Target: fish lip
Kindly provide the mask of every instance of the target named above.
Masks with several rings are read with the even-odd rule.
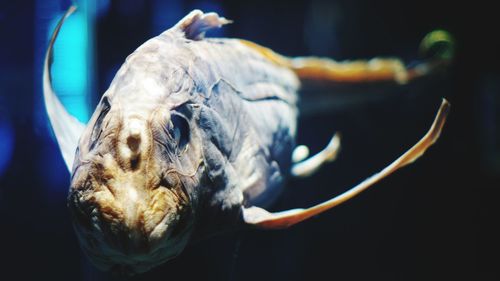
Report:
[[[168,216],[168,212],[165,212],[162,217],[162,218],[159,223],[156,224],[148,234],[148,240],[150,243],[154,240],[157,240],[152,236],[155,235],[158,229],[162,226],[164,226]],[[168,225],[166,227],[168,228],[172,226]],[[165,230],[161,233],[163,234],[166,232]],[[160,239],[160,240],[165,237],[165,236],[161,238]]]
[[[172,243],[177,244],[177,239],[171,240],[168,236],[164,236],[157,242],[146,241],[147,247],[140,249],[132,248],[128,249],[119,243],[115,243],[117,240],[109,241],[106,234],[98,227],[96,227],[85,235],[83,231],[81,237],[81,243],[86,253],[94,263],[98,263],[98,267],[107,270],[111,270],[114,265],[129,267],[132,274],[144,272],[157,265],[172,259],[179,255],[181,251],[175,247],[172,247]],[[101,241],[93,245],[89,240],[89,236],[95,241]],[[99,244],[104,242],[105,246]],[[98,214],[96,217],[99,218]]]
[[[118,275],[131,277],[137,274],[143,273],[158,265],[162,264],[168,261],[173,259],[179,255],[178,253],[173,253],[152,262],[144,262],[144,257],[137,257],[130,259],[130,256],[121,256],[120,254],[120,259],[128,259],[128,262],[122,262],[122,261],[114,263],[110,263],[106,266],[109,271],[113,274],[118,274]],[[150,253],[150,257],[154,255],[154,253],[162,251],[165,248],[159,248],[154,252]]]
[[[137,248],[135,247],[129,248],[120,243],[116,235],[110,235],[108,225],[102,221],[101,213],[93,206],[87,214],[87,218],[91,223],[91,229],[86,228],[78,221],[73,221],[77,224],[76,228],[79,233],[80,241],[87,254],[91,259],[93,263],[104,270],[112,270],[115,265],[117,268],[128,269],[120,273],[129,276],[138,274],[149,270],[154,267],[174,258],[180,254],[185,247],[184,241],[188,241],[192,230],[192,223],[182,229],[180,236],[172,235],[178,225],[178,221],[165,227],[165,231],[158,232],[168,219],[168,212],[164,215],[159,223],[155,226],[151,232],[144,236],[146,244],[142,247]],[[154,237],[154,232],[159,233],[158,237]]]
[[[86,232],[98,240],[102,239],[106,240],[116,235],[108,233],[110,229],[109,221],[104,218],[99,203],[89,198],[85,198],[85,191],[92,192],[92,177],[87,177],[84,183],[75,188],[70,193],[68,197],[68,205],[73,214],[73,222],[77,227]],[[171,226],[175,226],[177,223],[167,224],[169,216],[169,212],[164,212],[161,217],[158,223],[151,228],[151,230],[147,231],[141,228],[142,236],[147,245],[147,252],[154,252],[163,239],[167,239],[171,230]],[[115,200],[113,189],[106,184],[98,185],[104,190],[108,190]],[[126,253],[122,247],[116,245],[111,247],[122,253]],[[109,242],[104,242],[110,246],[115,243]],[[160,185],[155,188],[166,188]],[[127,233],[134,230],[128,229]],[[142,251],[137,252],[142,254]],[[127,227],[125,223],[123,226]],[[161,229],[163,227],[166,229]]]
[[[109,223],[100,210],[99,203],[92,199],[92,194],[98,190],[109,191],[110,199],[117,199],[113,190],[113,186],[104,179],[100,179],[95,170],[99,168],[94,162],[90,161],[75,168],[75,179],[72,183],[70,193],[68,197],[73,216],[72,220],[76,231],[81,234],[83,246],[97,258],[106,256],[113,259],[115,263],[129,264],[136,270],[140,270],[142,261],[147,257],[153,262],[160,260],[170,260],[180,253],[173,249],[167,249],[172,247],[170,242],[185,238],[171,237],[178,227],[183,236],[190,232],[191,226],[185,227],[185,224],[181,223],[169,212],[162,213],[158,223],[142,233],[142,246],[135,247],[130,244],[130,248],[120,243],[116,233],[112,234]],[[189,196],[177,174],[158,172],[154,179],[150,184],[150,190],[164,189],[168,190],[184,204],[189,204]],[[183,196],[177,194],[181,191],[186,197],[187,202],[182,200]],[[89,236],[99,243],[93,243],[89,240]],[[110,262],[104,266],[108,267],[114,264]],[[170,183],[165,186],[161,183]],[[123,237],[125,240],[132,239]],[[93,247],[92,243],[98,245]],[[127,235],[127,231],[123,234]]]

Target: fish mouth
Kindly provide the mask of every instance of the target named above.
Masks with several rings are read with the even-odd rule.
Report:
[[[86,242],[82,241],[81,242],[83,252],[87,255],[92,263],[101,270],[110,271],[115,274],[129,276],[148,271],[153,267],[157,266],[178,256],[183,249],[186,243],[175,241],[167,241],[163,246],[146,253],[125,253],[119,250],[105,246],[101,246],[99,250],[92,249],[86,246]],[[178,246],[182,244],[182,248]]]
[[[176,225],[184,206],[179,206],[178,197],[170,189],[160,186],[149,192],[142,192],[130,187],[125,187],[123,191],[117,191],[115,187],[99,184],[97,189],[87,188],[73,191],[68,198],[68,204],[73,214],[74,223],[88,231],[100,233],[108,240],[116,241],[116,248],[120,248],[127,252],[149,252],[157,242],[169,234]],[[86,186],[93,185],[86,182]]]
[[[100,269],[121,272],[126,275],[149,270],[154,265],[159,264],[173,258],[181,252],[187,243],[192,229],[191,211],[190,202],[178,177],[171,174],[158,176],[151,189],[139,185],[140,181],[135,178],[135,186],[133,177],[118,177],[103,179],[97,171],[86,169],[79,169],[80,173],[75,174],[68,198],[68,206],[72,214],[73,224],[83,250]]]
[[[74,227],[80,242],[81,247],[93,264],[102,270],[125,276],[130,276],[147,271],[154,267],[174,258],[182,252],[190,239],[191,233],[193,228],[191,220],[177,221],[166,224],[167,218],[163,218],[161,222],[154,226],[152,231],[146,235],[136,229],[132,230],[126,226],[117,226],[104,221],[103,215],[97,212],[95,207],[89,218],[91,225],[90,229],[86,227],[79,221],[75,221]]]

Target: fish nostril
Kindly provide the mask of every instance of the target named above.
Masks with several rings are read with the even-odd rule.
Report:
[[[130,158],[130,164],[132,169],[134,170],[138,168],[139,161],[140,145],[141,141],[140,136],[140,134],[133,134],[135,135],[130,135],[127,139],[127,144],[132,154]]]
[[[139,151],[140,143],[141,143],[140,134],[131,134],[127,139],[127,144],[130,150],[137,153]]]

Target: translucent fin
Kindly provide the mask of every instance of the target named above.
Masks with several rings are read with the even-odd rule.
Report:
[[[293,165],[291,169],[291,174],[296,177],[306,177],[311,175],[321,168],[324,164],[330,162],[334,161],[337,157],[338,153],[340,149],[340,133],[336,133],[331,139],[327,146],[320,152],[306,159],[303,159]],[[297,154],[294,150],[293,154]]]
[[[292,163],[297,163],[302,161],[306,159],[309,155],[309,148],[305,145],[299,145],[293,150],[292,155]]]
[[[45,105],[51,125],[53,129],[63,157],[69,171],[71,171],[73,164],[75,152],[77,148],[79,139],[85,127],[83,123],[79,122],[75,117],[69,114],[61,103],[53,90],[50,72],[50,69],[53,58],[53,47],[58,34],[65,20],[76,10],[76,6],[71,6],[58,23],[52,35],[45,57],[43,75],[43,88]]]
[[[421,156],[438,139],[447,117],[449,111],[450,105],[444,98],[442,103],[435,119],[430,129],[427,133],[421,140],[405,153],[381,171],[374,175],[342,194],[322,203],[306,209],[294,209],[280,212],[272,213],[258,207],[243,208],[243,219],[246,224],[263,228],[272,229],[285,228],[305,220],[328,210],[352,198],[392,173],[405,166],[413,162]]]
[[[409,80],[426,73],[425,69],[420,68],[412,69],[406,69],[403,63],[398,59],[384,59],[376,58],[366,61],[362,60],[341,62],[337,62],[328,58],[308,57],[298,57],[291,60],[291,67],[301,79],[322,80],[351,83],[362,82],[393,81],[400,84],[407,83]],[[417,69],[424,71],[416,71]]]
[[[408,67],[400,60],[396,58],[376,58],[369,60],[361,60],[338,62],[329,58],[311,57],[301,57],[291,58],[280,55],[269,49],[252,42],[244,40],[239,41],[257,51],[276,64],[289,68],[295,72],[301,80],[326,81],[341,83],[387,82],[394,82],[400,84],[404,84],[416,78],[428,75],[441,66],[450,62],[453,57],[454,42],[451,36],[445,31],[439,30],[429,33],[423,40],[421,46],[422,52],[427,53],[433,49],[440,46],[442,48],[436,54],[427,60],[414,66]]]
[[[223,17],[219,17],[217,13],[212,12],[206,13],[200,10],[193,10],[176,24],[173,28],[182,31],[187,39],[195,40],[199,40],[203,39],[206,31],[215,28],[219,28],[223,25],[233,22]]]

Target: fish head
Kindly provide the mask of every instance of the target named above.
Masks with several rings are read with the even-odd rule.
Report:
[[[195,59],[191,51],[183,47],[187,40],[201,40],[206,30],[217,27],[230,22],[214,13],[204,13],[198,10],[193,11],[172,28],[146,42],[127,58],[99,103],[88,124],[83,124],[68,112],[58,98],[52,86],[51,68],[55,41],[65,20],[77,9],[72,5],[58,22],[51,37],[44,61],[43,76],[44,101],[50,122],[67,168],[71,171],[71,183],[67,202],[72,215],[73,223],[82,248],[96,266],[104,270],[116,270],[130,274],[143,272],[176,256],[182,251],[190,239],[194,227],[196,203],[208,192],[199,188],[207,178],[202,149],[203,131],[197,122],[201,109],[198,92],[204,88],[199,85],[195,86],[189,72],[191,62]]]
[[[74,164],[68,202],[75,228],[83,249],[95,264],[103,270],[116,270],[131,274],[143,272],[176,256],[182,251],[188,242],[193,229],[194,206],[192,192],[199,182],[201,163],[201,141],[197,132],[193,113],[197,106],[184,98],[174,98],[186,96],[178,88],[174,89],[157,81],[149,81],[154,78],[137,75],[125,80],[135,81],[133,86],[122,87],[115,81],[102,98],[79,142]]]

